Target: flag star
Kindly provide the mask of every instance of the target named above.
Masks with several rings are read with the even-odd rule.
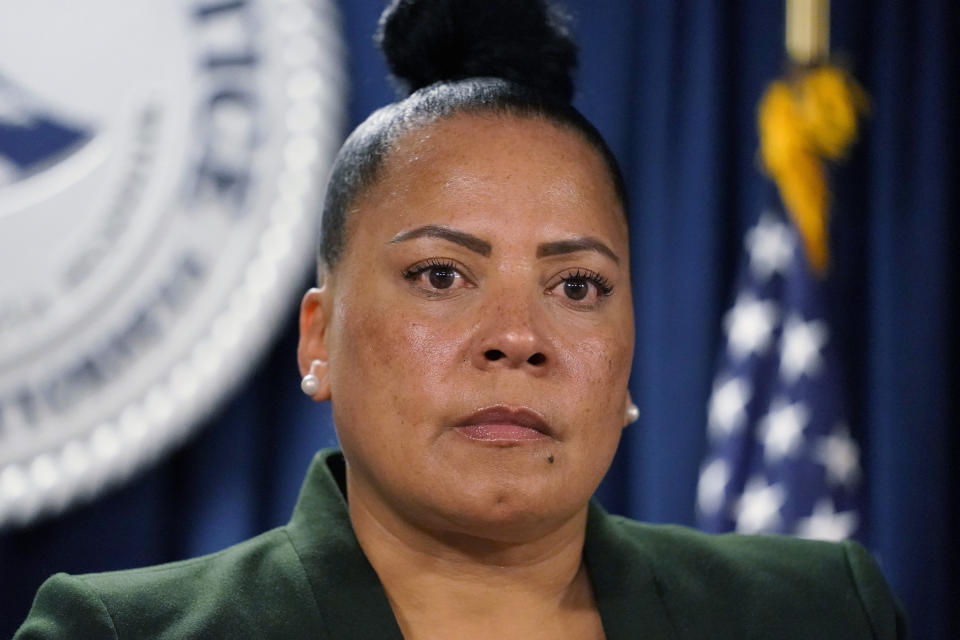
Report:
[[[794,456],[803,443],[803,431],[806,427],[810,417],[809,409],[802,403],[788,403],[782,399],[772,401],[770,412],[762,418],[758,426],[758,438],[762,441],[764,448],[764,458],[768,464],[777,462],[788,456]]]
[[[727,484],[731,475],[729,466],[724,459],[718,458],[703,468],[699,479],[697,493],[697,503],[700,513],[712,515],[718,512],[722,506]]]
[[[791,314],[786,320],[783,333],[781,351],[780,373],[787,383],[796,382],[799,377],[804,374],[810,377],[817,373],[823,366],[821,350],[828,340],[828,330],[825,322],[816,320],[805,322],[799,317]]]
[[[750,260],[750,268],[755,277],[762,281],[768,279],[772,274],[785,272],[793,257],[795,244],[793,235],[788,226],[778,220],[771,213],[764,213],[755,227],[749,230],[746,236],[746,244]]]
[[[786,501],[786,493],[780,484],[767,485],[764,479],[759,476],[755,476],[747,483],[742,496],[735,507],[736,517],[736,532],[750,534],[776,531],[782,521],[779,511]]]
[[[860,478],[859,449],[855,441],[851,438],[847,426],[840,422],[830,434],[819,438],[813,452],[814,459],[825,467],[827,482],[832,486],[843,486],[849,488],[855,487]]]
[[[779,316],[777,305],[770,301],[757,300],[751,293],[743,293],[738,296],[734,305],[726,315],[724,321],[730,352],[738,360],[743,358],[753,353],[763,353],[769,345],[772,333]]]
[[[711,437],[716,438],[728,437],[741,429],[746,420],[746,412],[745,408],[751,397],[751,387],[745,379],[731,378],[715,387],[709,402],[708,417],[708,430]]]
[[[855,532],[858,522],[856,511],[836,512],[830,497],[825,497],[818,500],[810,517],[798,519],[798,523],[795,534],[803,538],[835,541],[840,541],[848,538]]]

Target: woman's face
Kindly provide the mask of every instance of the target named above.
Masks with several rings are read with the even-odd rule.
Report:
[[[541,119],[497,115],[458,115],[407,134],[388,157],[378,182],[359,198],[350,214],[346,250],[322,289],[307,293],[302,306],[299,360],[304,373],[311,365],[324,384],[315,398],[331,397],[338,434],[348,462],[350,499],[426,527],[510,539],[532,527],[553,525],[581,514],[612,459],[623,427],[633,343],[633,322],[626,223],[607,171],[598,153],[577,134]]]

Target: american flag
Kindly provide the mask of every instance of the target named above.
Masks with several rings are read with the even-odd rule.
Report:
[[[811,270],[797,232],[785,215],[778,204],[767,208],[745,236],[734,303],[723,319],[725,342],[708,407],[707,433],[709,450],[703,464],[698,485],[697,510],[701,528],[710,532],[779,533],[811,538],[837,540],[852,537],[858,533],[860,472],[859,451],[844,417],[842,384],[836,347],[826,317],[823,284]]]

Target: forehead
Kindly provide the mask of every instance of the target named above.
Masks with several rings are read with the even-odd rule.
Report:
[[[626,229],[623,212],[606,165],[600,154],[576,131],[538,116],[520,116],[504,114],[459,114],[415,129],[399,138],[386,158],[377,181],[358,202],[358,209],[388,208],[395,226],[401,227],[430,218],[434,223],[438,214],[452,224],[469,217],[477,225],[484,219],[494,225],[505,216],[536,218],[545,226],[601,228],[613,237],[625,235]]]

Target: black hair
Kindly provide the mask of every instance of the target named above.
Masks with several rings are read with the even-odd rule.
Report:
[[[376,38],[384,52],[398,88],[411,95],[376,111],[347,138],[334,161],[324,202],[318,258],[329,270],[340,260],[346,241],[348,212],[358,196],[375,182],[386,158],[399,138],[432,122],[465,112],[542,118],[578,133],[602,156],[625,214],[627,209],[625,184],[618,163],[597,129],[570,104],[573,94],[572,73],[576,65],[577,49],[567,30],[565,16],[545,0],[393,0],[383,13]]]

